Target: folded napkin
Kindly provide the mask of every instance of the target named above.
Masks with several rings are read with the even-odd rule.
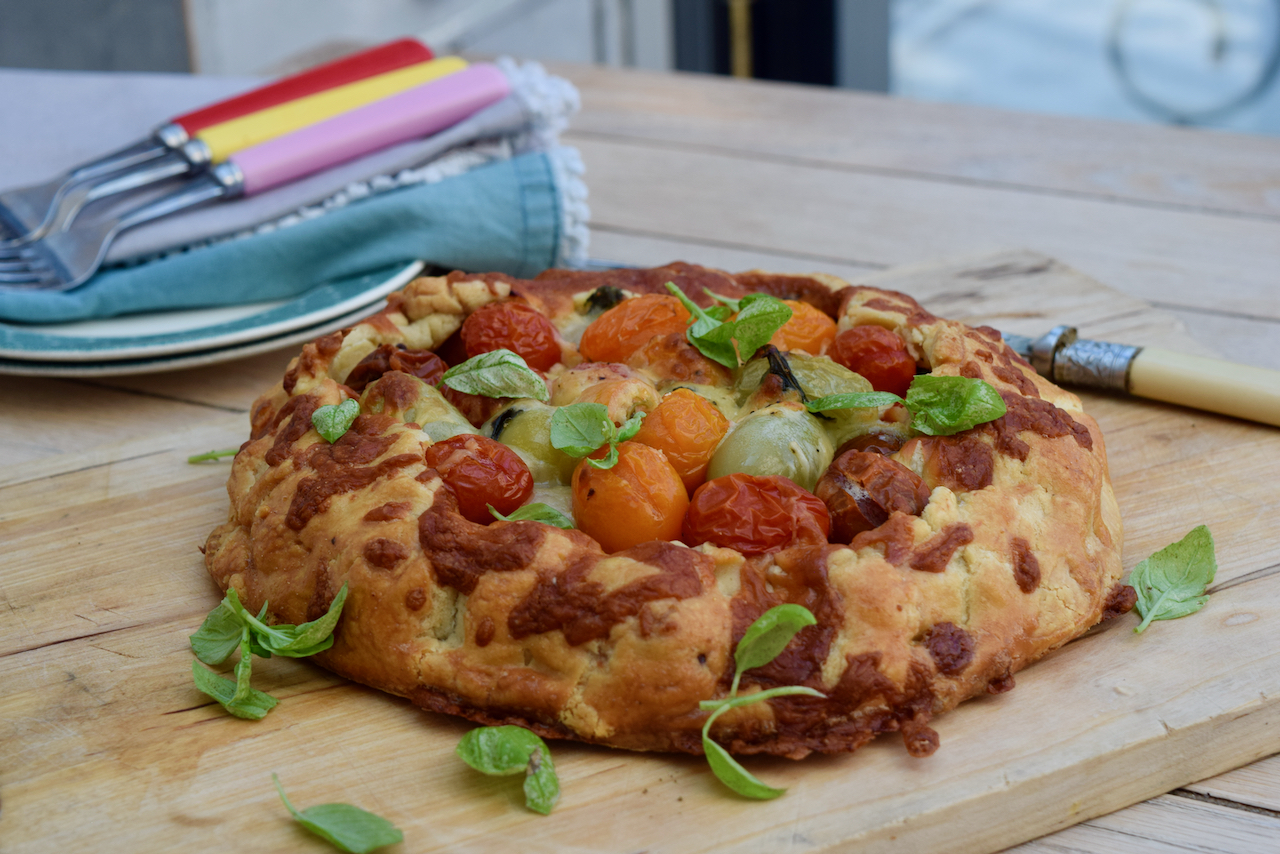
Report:
[[[115,262],[82,287],[66,293],[0,291],[0,318],[26,323],[62,322],[157,310],[236,304],[291,297],[334,280],[399,267],[413,260],[466,269],[497,270],[528,277],[550,266],[574,266],[585,262],[588,218],[580,157],[556,141],[578,101],[572,86],[535,66],[499,63],[512,82],[512,95],[440,134],[385,150],[256,197],[207,206],[126,231],[113,246],[107,262]],[[45,136],[71,132],[64,116],[75,114],[77,75],[63,75],[61,80],[45,74],[31,89],[46,123],[17,143],[9,136],[0,151],[38,145]],[[172,79],[151,80],[134,74],[129,82],[135,101],[153,90],[160,105],[154,115],[170,115],[245,88],[242,80],[212,94],[208,81],[195,77],[188,103],[175,103]],[[16,91],[12,85],[41,73],[0,71],[0,90]],[[29,170],[39,159],[26,150],[16,158]],[[70,164],[64,162],[33,173],[42,177]],[[116,207],[138,205],[137,195]],[[60,96],[62,109],[49,107]]]

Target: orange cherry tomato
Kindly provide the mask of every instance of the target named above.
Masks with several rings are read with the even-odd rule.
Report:
[[[602,314],[586,328],[578,349],[586,360],[604,362],[626,362],[634,352],[654,337],[675,332],[684,333],[691,313],[673,295],[647,294],[625,300]]]
[[[821,355],[836,336],[837,328],[835,321],[819,309],[805,302],[794,300],[783,300],[793,311],[792,317],[774,334],[769,343],[784,351],[801,350],[812,355]]]
[[[514,299],[489,303],[481,307],[466,318],[461,329],[461,340],[468,359],[498,349],[508,349],[518,354],[535,370],[546,371],[561,361],[562,355],[556,330],[548,318],[526,303]]]
[[[786,478],[778,476],[758,476],[736,473],[708,481],[696,490],[685,518],[683,529],[684,541],[690,545],[708,543],[737,550],[745,555],[757,555],[779,550],[793,544],[826,544],[830,529],[830,519],[826,505],[814,495]]]
[[[678,473],[686,489],[691,492],[703,483],[712,454],[729,427],[729,422],[712,403],[690,390],[681,388],[670,393],[645,417],[633,440],[662,451]]]
[[[619,460],[611,469],[597,469],[584,460],[579,463],[572,476],[572,506],[577,527],[600,543],[606,552],[612,553],[652,540],[675,540],[680,538],[683,519],[689,504],[688,495],[678,473],[660,450],[632,441],[618,444]],[[592,456],[604,456],[603,451]]]
[[[506,445],[484,436],[461,434],[429,445],[425,451],[426,464],[440,475],[445,485],[456,496],[461,514],[470,521],[485,525],[495,519],[486,506],[491,504],[501,513],[508,515],[525,503],[532,494],[534,486],[532,475],[523,460]]]
[[[839,364],[863,376],[878,391],[886,391],[904,397],[915,375],[916,363],[908,352],[905,344],[899,336],[882,327],[874,325],[863,325],[848,329],[838,334],[826,354]]]

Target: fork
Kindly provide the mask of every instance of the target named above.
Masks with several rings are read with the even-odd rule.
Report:
[[[433,59],[432,51],[417,39],[405,38],[363,51],[274,82],[177,117],[157,128],[150,137],[86,164],[77,167],[42,184],[8,190],[0,194],[0,247],[11,247],[29,243],[70,221],[78,211],[88,193],[99,199],[107,194],[101,187],[140,169],[149,170],[159,158],[171,169],[182,163],[175,153],[201,132],[258,112],[351,83]],[[131,184],[124,189],[131,189],[141,184]]]
[[[86,282],[97,270],[112,240],[125,229],[213,200],[253,195],[381,149],[437,132],[494,103],[509,94],[509,80],[495,66],[479,62],[463,70],[236,153],[204,174],[188,180],[182,188],[116,216],[82,217],[71,227],[22,246],[0,247],[0,290],[68,291]]]

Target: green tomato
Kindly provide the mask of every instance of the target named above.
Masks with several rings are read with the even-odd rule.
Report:
[[[517,400],[496,413],[481,429],[482,433],[512,448],[528,465],[536,483],[566,483],[570,481],[578,460],[553,447],[550,440],[550,420],[556,408],[534,400]]]
[[[779,402],[755,411],[741,421],[722,441],[712,457],[707,476],[711,479],[735,473],[743,473],[759,476],[779,475],[787,478],[811,492],[833,459],[834,446],[817,419],[799,403]]]
[[[871,384],[860,375],[836,363],[826,356],[813,356],[791,353],[786,356],[791,372],[810,400],[834,394],[873,392]],[[833,446],[837,448],[850,439],[883,426],[880,421],[881,410],[877,408],[833,410],[823,413],[817,417]],[[744,412],[750,412],[781,400],[799,401],[795,392],[776,393],[769,387],[760,389],[769,367],[767,359],[756,359],[744,366],[735,385],[735,390]]]

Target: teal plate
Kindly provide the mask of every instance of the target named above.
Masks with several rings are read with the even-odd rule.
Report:
[[[267,346],[252,346],[254,353],[293,342],[295,331],[306,339],[324,332],[314,332],[329,321],[372,313],[374,303],[411,281],[425,265],[416,262],[334,282],[310,291],[292,300],[199,310],[145,314],[65,324],[32,325],[0,323],[0,373],[14,373],[71,376],[146,372],[147,366],[163,363],[165,367],[182,367],[172,358],[184,354],[203,355],[202,365],[221,352],[227,360],[247,355],[246,346],[276,342]],[[132,370],[111,370],[109,363],[119,363],[115,367]]]

